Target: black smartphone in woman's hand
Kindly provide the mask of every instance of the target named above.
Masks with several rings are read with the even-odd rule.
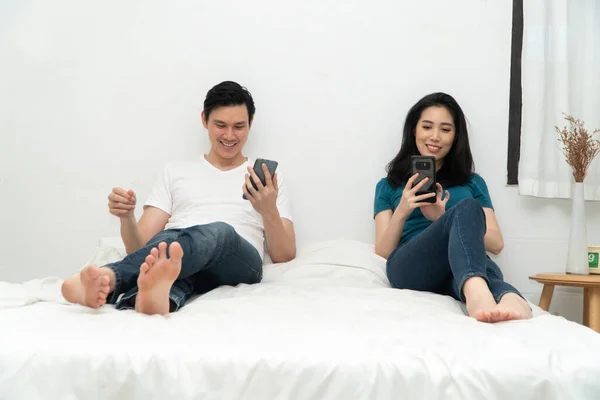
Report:
[[[431,156],[423,156],[419,155],[417,156],[411,156],[410,165],[410,174],[412,177],[415,173],[419,173],[419,175],[415,181],[413,187],[423,180],[425,177],[429,178],[428,182],[416,193],[417,196],[430,193],[437,193],[435,157]],[[426,202],[435,203],[437,200],[436,196],[433,196],[424,200]]]

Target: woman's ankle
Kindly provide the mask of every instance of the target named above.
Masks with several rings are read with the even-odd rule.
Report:
[[[463,285],[462,290],[464,296],[467,301],[470,299],[474,300],[488,297],[493,298],[486,280],[479,276],[474,276],[467,279]]]
[[[462,288],[465,299],[467,311],[470,316],[475,317],[477,312],[490,310],[496,306],[496,303],[494,298],[490,291],[486,280],[481,277],[475,276],[466,280]]]

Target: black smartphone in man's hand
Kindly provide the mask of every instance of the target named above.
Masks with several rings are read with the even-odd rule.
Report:
[[[411,156],[410,165],[411,166],[410,173],[412,177],[415,173],[419,173],[419,175],[415,181],[413,187],[423,180],[425,177],[429,178],[428,182],[416,193],[417,196],[430,193],[437,193],[435,157],[431,156]],[[437,201],[437,196],[433,196],[424,200],[425,202],[434,203]]]
[[[271,160],[259,158],[256,159],[254,164],[253,169],[263,186],[266,186],[266,178],[261,164],[266,164],[268,170],[272,178],[273,177],[278,166],[278,162]],[[250,180],[255,190],[259,190],[251,175]],[[243,199],[248,200],[245,194],[243,194]]]

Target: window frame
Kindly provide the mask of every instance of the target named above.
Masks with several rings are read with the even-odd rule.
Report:
[[[523,0],[513,0],[512,21],[511,57],[510,78],[509,114],[508,133],[507,168],[507,185],[518,185],[518,170],[520,155],[521,129],[522,117],[522,99],[521,62],[523,38]]]

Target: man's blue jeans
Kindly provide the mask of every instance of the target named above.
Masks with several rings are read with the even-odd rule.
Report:
[[[487,255],[484,243],[486,228],[485,214],[479,202],[474,199],[464,199],[448,210],[436,221],[421,233],[396,248],[389,256],[387,262],[387,275],[393,287],[397,288],[431,292],[450,296],[465,303],[462,287],[468,278],[477,276],[486,280],[493,296],[498,303],[505,293],[514,293],[523,297],[514,287],[504,281],[502,271]]]
[[[128,255],[123,260],[104,266],[113,269],[116,278],[115,289],[107,298],[107,303],[116,305],[116,309],[130,309],[135,307],[135,298],[138,292],[137,284],[140,268],[153,247],[157,247],[160,242],[167,242],[167,255],[169,245],[176,240],[183,249],[182,269],[179,276],[172,286],[169,296],[171,303],[171,311],[176,311],[193,295],[202,294],[223,285],[253,284],[262,281],[262,261],[257,250],[236,232],[232,226],[222,222],[209,223],[211,224],[193,226],[185,229],[169,229],[158,233],[143,247]]]

